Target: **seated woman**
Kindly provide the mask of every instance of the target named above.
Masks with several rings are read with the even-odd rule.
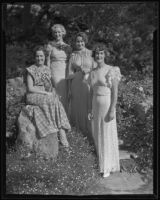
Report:
[[[60,136],[60,140],[62,144],[66,147],[69,147],[65,132],[71,128],[66,114],[61,102],[60,101],[57,94],[56,94],[55,90],[52,86],[50,68],[44,65],[45,60],[45,56],[44,47],[40,46],[36,48],[35,53],[35,59],[36,63],[33,65],[27,68],[27,88],[26,103],[30,105],[35,105],[39,107],[39,109],[35,109],[33,117],[33,122],[37,130],[39,137],[44,137],[49,134],[51,134],[55,132],[59,132]]]

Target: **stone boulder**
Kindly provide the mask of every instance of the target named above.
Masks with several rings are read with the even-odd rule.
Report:
[[[32,120],[32,115],[34,107],[35,106],[32,106],[28,105],[23,107],[18,118],[18,127],[19,131],[17,139],[17,142],[26,146],[32,151],[38,154],[45,156],[43,157],[55,159],[57,157],[58,153],[58,140],[57,133],[54,133],[47,136],[43,138],[39,138],[36,132],[36,129],[33,124],[31,118]]]
[[[17,118],[22,108],[25,104],[25,103],[26,86],[23,79],[23,77],[17,77],[15,78],[7,79],[6,82],[6,137],[8,140],[9,141],[11,139],[16,138],[16,130],[15,132],[16,127],[15,126]]]

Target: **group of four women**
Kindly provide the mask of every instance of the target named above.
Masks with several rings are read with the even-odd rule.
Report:
[[[35,51],[35,64],[27,68],[27,83],[28,87],[27,100],[27,104],[38,105],[39,109],[38,108],[34,115],[34,122],[40,137],[44,137],[49,134],[56,132],[59,132],[60,140],[65,147],[70,147],[66,136],[66,132],[71,129],[70,123],[85,133],[90,134],[92,136],[99,161],[99,168],[104,177],[109,177],[110,172],[119,171],[119,159],[118,142],[116,122],[116,104],[117,100],[118,86],[121,76],[119,68],[105,64],[106,53],[109,53],[104,44],[97,44],[94,49],[93,52],[86,48],[86,44],[88,39],[85,33],[81,32],[76,35],[75,42],[75,50],[71,52],[71,47],[63,41],[66,31],[64,27],[59,24],[54,24],[51,28],[54,40],[49,42],[44,49],[43,47],[38,47]],[[46,60],[46,65],[44,64]]]

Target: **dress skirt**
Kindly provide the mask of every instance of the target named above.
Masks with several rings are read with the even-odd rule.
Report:
[[[103,173],[107,173],[113,171],[118,171],[120,170],[119,161],[119,156],[118,141],[117,130],[116,119],[115,117],[112,121],[108,122],[105,121],[110,105],[111,98],[111,94],[110,90],[106,87],[106,91],[100,95],[99,94],[95,94],[93,95],[92,106],[93,111],[92,130],[92,134],[97,154],[99,160],[99,164],[100,172]]]
[[[67,83],[65,78],[66,76],[66,62],[62,60],[58,60],[56,61],[52,61],[51,64],[50,69],[51,67],[51,74],[54,85],[54,86],[56,89],[57,94],[58,94],[63,105],[65,109],[66,112],[67,110]]]
[[[40,137],[44,137],[49,134],[59,131],[61,128],[66,130],[70,130],[71,128],[65,111],[59,98],[55,92],[54,92],[50,95],[41,94],[35,93],[28,93],[26,97],[26,103],[29,105],[34,105],[33,114],[33,120],[36,127],[38,131],[38,133]]]
[[[72,124],[82,131],[86,134],[88,135],[89,132],[91,132],[91,123],[88,119],[88,112],[89,94],[89,88],[87,83],[83,80],[83,76],[82,72],[76,72],[75,76],[71,83],[71,103],[70,116]]]

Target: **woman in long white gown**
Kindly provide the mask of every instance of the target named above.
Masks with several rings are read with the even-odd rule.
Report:
[[[120,81],[121,75],[119,67],[115,67],[105,64],[105,55],[106,47],[102,44],[97,44],[93,52],[94,54],[94,58],[98,66],[91,72],[88,80],[91,87],[92,92],[91,103],[91,110],[89,114],[89,118],[92,118],[92,134],[99,162],[100,173],[103,173],[103,177],[108,177],[110,174],[110,172],[118,171],[120,170],[119,159],[118,138],[117,134],[116,115],[116,108],[118,88],[118,82]]]
[[[63,41],[63,37],[65,36],[66,32],[66,31],[63,25],[59,24],[56,24],[51,27],[51,29],[52,35],[54,39],[54,40],[48,42],[46,49],[48,53],[48,55],[46,59],[47,60],[47,64],[50,68],[51,70],[51,74],[53,83],[64,107],[66,112],[68,112],[67,109],[68,109],[67,94],[67,85],[66,76],[68,60],[69,56],[71,52],[71,47]]]

